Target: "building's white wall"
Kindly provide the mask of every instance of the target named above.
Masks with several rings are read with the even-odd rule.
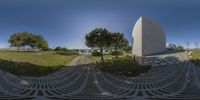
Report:
[[[133,30],[132,36],[134,41],[133,42],[132,53],[135,55],[142,56],[142,34],[139,33],[142,33],[142,23],[141,19],[142,21],[141,17],[135,24]]]
[[[166,51],[165,50],[165,45],[166,43],[165,34],[163,30],[160,26],[160,25],[157,24],[145,18],[142,18],[142,49],[143,55],[147,55],[157,53]]]
[[[164,30],[157,24],[145,18],[141,17],[136,23],[134,28],[133,31],[134,42],[133,45],[133,54],[137,55],[138,56],[143,56],[148,55],[165,51],[165,47],[166,41]]]

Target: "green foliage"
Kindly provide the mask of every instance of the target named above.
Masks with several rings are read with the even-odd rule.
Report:
[[[124,49],[124,51],[128,52],[131,52],[132,51],[132,47],[128,45],[128,47],[127,45]]]
[[[118,33],[112,33],[111,41],[111,45],[114,49],[115,50],[114,53],[117,59],[119,53],[120,53],[119,49],[122,49],[128,46],[128,40],[125,38],[123,33],[122,33],[116,32]]]
[[[133,62],[130,57],[125,57],[127,58],[120,58],[119,60],[119,58],[105,62],[106,63],[100,63],[96,65],[99,67],[100,70],[113,74],[118,75],[130,76],[128,77],[136,76],[142,73],[144,73],[151,69],[151,66],[147,65],[140,65],[136,62]]]
[[[96,51],[94,51],[93,53],[92,51],[92,56],[101,56],[101,53]]]
[[[184,51],[184,47],[179,45],[180,46],[172,47],[174,48],[170,47],[172,48],[166,48],[169,50],[182,51]]]
[[[121,51],[113,51],[112,50],[111,55],[122,55],[124,53]]]
[[[193,50],[191,54],[193,60],[194,59],[200,59],[200,51],[198,50]]]
[[[57,47],[53,50],[58,51],[62,51],[62,48],[61,47]]]
[[[199,67],[200,67],[200,51],[198,50],[193,50],[191,54],[191,58],[189,60],[193,63]]]
[[[48,49],[48,43],[44,38],[43,36],[39,35],[28,34],[30,35],[29,38],[28,45],[29,45],[33,48],[40,48],[44,50]]]
[[[99,48],[100,50],[102,63],[104,61],[103,58],[103,49],[107,47],[111,46],[111,39],[112,35],[111,34],[107,29],[103,28],[97,28],[93,30],[87,34],[86,34],[85,39],[85,43],[88,47],[95,48]]]
[[[68,56],[71,55],[77,55],[80,54],[76,51],[74,50],[68,50],[66,51],[56,51],[56,54]]]
[[[29,32],[19,32],[12,34],[9,39],[8,42],[12,45],[10,46],[16,47],[20,48],[18,47],[30,46],[32,48],[38,48],[43,50],[47,50],[48,48],[48,43],[43,37],[43,36],[35,34],[33,34]]]
[[[184,51],[184,50],[183,46],[178,46],[174,49],[180,51]]]
[[[0,51],[0,69],[2,69],[6,71],[10,72],[17,75],[30,76],[37,76],[46,75],[56,71],[57,70],[63,67],[69,62],[76,57],[76,55],[66,56],[58,54],[54,54],[53,52],[44,51],[38,52],[16,52]]]
[[[200,59],[198,58],[194,59],[190,59],[191,62],[199,67],[200,67]]]
[[[69,51],[67,48],[63,47],[64,48],[60,47],[56,47],[55,50],[56,51]]]
[[[64,47],[57,47],[53,50],[56,51],[56,54],[65,55],[78,55],[79,54],[78,51],[74,50],[71,50]]]
[[[109,47],[111,44],[111,40],[110,42],[111,38],[111,34],[107,29],[103,28],[97,28],[93,30],[89,33],[88,34],[87,33],[85,37],[86,41],[86,45],[89,47],[93,47],[92,48],[96,47],[98,48]]]
[[[129,41],[125,38],[123,33],[118,33],[120,32],[114,33],[112,33],[108,31],[108,30],[104,28],[105,29],[101,28],[97,28],[93,30],[90,33],[86,34],[85,38],[86,42],[85,43],[88,47],[95,48],[99,48],[102,61],[103,63],[103,50],[106,48],[114,48],[115,53],[112,54],[115,54],[116,58],[118,57],[118,52],[120,52],[120,50],[127,49],[125,48],[129,47],[128,42]],[[96,52],[91,53],[96,56],[99,56],[99,54],[100,53]]]
[[[19,33],[15,33],[11,35],[9,40],[8,40],[10,44],[11,42],[11,46],[18,47],[18,48],[26,45],[27,44],[29,43],[27,42],[29,38],[27,37],[30,37],[26,34],[30,34],[32,33],[24,32],[17,32]]]

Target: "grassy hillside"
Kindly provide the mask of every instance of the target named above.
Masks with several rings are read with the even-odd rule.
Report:
[[[200,59],[200,51],[193,51],[191,55],[193,59]]]
[[[193,57],[191,58],[190,59],[191,63],[192,62],[199,67],[200,67],[200,51],[195,51],[197,50],[193,51],[191,55]]]
[[[122,75],[131,77],[139,75],[142,73],[144,73],[148,72],[151,68],[151,66],[149,65],[140,65],[136,62],[133,62],[132,58],[130,56],[124,55],[120,55],[116,60],[115,56],[109,55],[105,55],[104,58],[105,62],[103,63],[101,63],[101,61],[100,57],[90,56],[92,57],[90,57],[94,64],[95,62],[96,64],[96,66],[101,70],[105,72],[106,72],[117,75]]]
[[[51,73],[67,64],[70,61],[74,58],[76,57],[76,55],[64,56],[65,55],[54,54],[51,52],[16,52],[0,51],[0,68],[4,70],[8,71],[14,74],[20,75],[31,76],[38,76],[45,75]]]

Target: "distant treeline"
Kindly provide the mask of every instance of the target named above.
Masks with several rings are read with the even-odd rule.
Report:
[[[56,47],[56,48],[52,50],[57,51],[54,53],[58,54],[63,55],[75,55],[79,54],[79,51],[77,50],[71,50],[67,48],[63,47]]]

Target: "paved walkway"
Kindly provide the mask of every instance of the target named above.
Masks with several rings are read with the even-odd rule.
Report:
[[[90,58],[89,60],[87,56],[79,56],[77,57],[71,61],[68,65],[69,66],[74,66],[84,64],[89,64],[90,62]]]
[[[157,65],[152,68],[149,72],[136,77],[130,77],[118,76],[106,73],[101,71],[92,64],[89,64],[90,60],[85,56],[80,56],[73,60],[70,65],[74,67],[64,68],[54,73],[47,76],[41,77],[18,77],[9,73],[0,70],[0,99],[3,100],[9,99],[18,100],[64,100],[78,99],[89,100],[146,100],[169,99],[173,100],[180,99],[178,100],[186,99],[184,100],[192,99],[196,100],[200,99],[200,69],[195,66],[191,63],[187,61],[187,56],[183,53],[178,53],[169,58],[170,55],[161,57],[163,59],[156,60],[153,58],[149,58],[148,61],[152,63],[149,64],[154,64],[155,61]],[[174,61],[174,56],[178,58]]]

